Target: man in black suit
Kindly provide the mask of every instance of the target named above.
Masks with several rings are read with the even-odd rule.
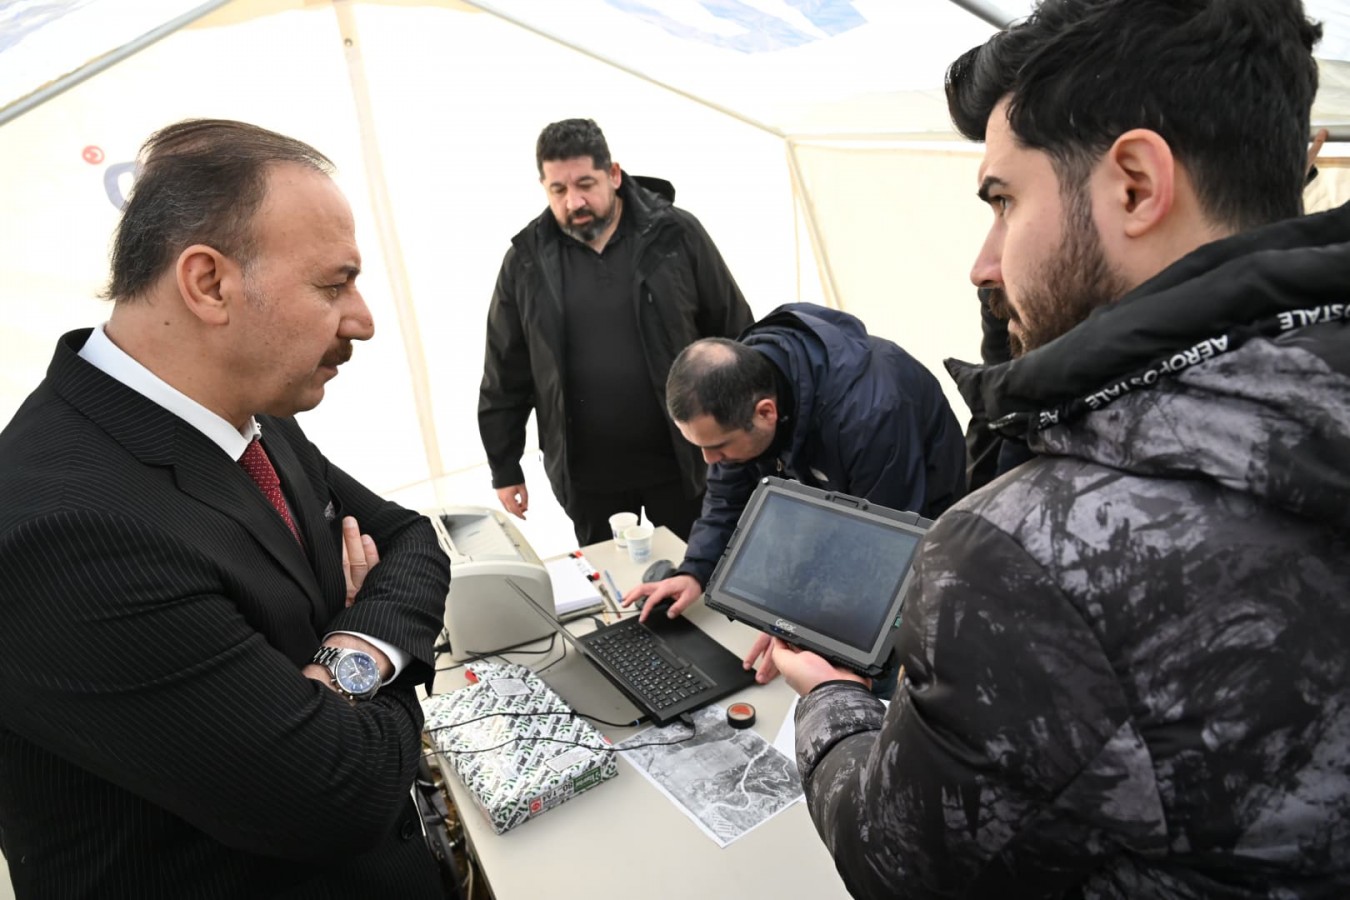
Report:
[[[331,163],[308,145],[243,123],[194,120],[153,135],[143,149],[141,175],[116,233],[109,295],[115,302],[107,325],[61,337],[46,378],[0,434],[0,565],[7,587],[0,595],[0,839],[18,897],[439,897],[441,889],[409,793],[420,754],[421,713],[413,685],[428,678],[450,574],[427,520],[381,499],[327,461],[289,416],[316,406],[355,341],[373,336],[371,315],[354,284],[360,265],[350,208],[329,175]]]

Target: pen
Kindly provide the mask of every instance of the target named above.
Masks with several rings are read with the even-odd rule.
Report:
[[[622,615],[618,602],[624,595],[622,591],[618,586],[608,569],[603,570],[603,577],[613,592],[615,599],[615,610],[616,615]]]
[[[610,624],[610,609],[617,608],[610,596],[609,592],[605,586],[597,583],[596,587],[598,592],[602,599],[602,604],[601,613],[604,624]]]

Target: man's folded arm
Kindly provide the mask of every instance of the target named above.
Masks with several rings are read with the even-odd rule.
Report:
[[[352,606],[345,608],[326,623],[324,633],[348,632],[389,645],[407,654],[406,671],[408,684],[427,680],[435,663],[432,649],[443,624],[444,607],[450,575],[448,558],[440,547],[433,527],[425,516],[382,498],[323,458],[323,476],[330,493],[340,507],[339,514],[355,517],[361,532],[372,536],[379,553],[379,563],[369,570]],[[297,430],[287,435],[292,440],[304,440]]]
[[[300,673],[304,660],[289,659],[255,630],[224,591],[218,566],[175,536],[145,522],[105,513],[62,512],[24,523],[0,537],[0,564],[23,595],[0,605],[0,714],[12,732],[167,810],[231,847],[283,858],[324,859],[365,851],[384,837],[404,805],[420,756],[421,711],[411,687],[393,687],[356,706]],[[399,606],[393,620],[407,615],[399,601],[385,598],[430,563],[391,567],[374,607]]]

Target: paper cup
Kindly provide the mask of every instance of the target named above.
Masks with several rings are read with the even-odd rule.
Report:
[[[630,560],[635,563],[645,563],[650,559],[653,531],[653,527],[649,525],[634,525],[624,529],[624,536]]]
[[[617,547],[622,548],[626,547],[624,533],[627,528],[638,526],[638,515],[630,512],[620,512],[609,517],[609,523],[611,527],[613,538]]]

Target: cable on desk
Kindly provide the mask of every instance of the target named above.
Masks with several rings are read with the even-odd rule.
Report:
[[[563,738],[531,737],[524,735],[508,739],[488,748],[469,750],[431,750],[431,753],[486,753],[490,750],[498,750],[511,743],[519,741],[547,741],[553,743],[564,743],[604,753],[624,753],[645,748],[664,748],[694,739],[698,732],[695,728],[693,716],[681,716],[679,721],[688,727],[688,734],[677,741],[650,741],[646,743],[634,743],[625,748],[609,745],[598,747],[582,741],[569,741]],[[566,715],[582,718],[580,714],[571,710],[549,710],[529,711],[517,712],[490,712],[447,725],[441,725],[426,730],[428,735],[435,731],[442,731],[500,716],[512,718],[525,718],[525,716]],[[604,722],[594,718],[595,722],[622,728],[612,722]]]
[[[535,674],[539,675],[566,658],[568,650],[568,644],[564,640],[562,647],[562,652],[559,657],[536,670]],[[557,634],[552,635],[556,638]]]
[[[489,659],[495,657],[509,663],[502,655],[506,653],[524,655],[546,655],[554,650],[557,638],[556,631],[549,638],[549,644],[545,649],[537,650],[516,649],[511,646],[498,651],[472,652],[470,656],[459,662],[449,666],[435,668],[436,673],[446,672],[461,668],[471,663]],[[449,651],[449,644],[439,645],[434,649],[437,654]],[[532,640],[516,646],[520,647],[537,641]],[[564,657],[566,652],[564,645]]]
[[[424,755],[435,753],[459,755],[469,755],[494,751],[520,741],[549,742],[577,746],[596,751],[616,753],[651,747],[670,746],[686,742],[694,738],[696,734],[692,733],[675,741],[649,742],[622,747],[614,746],[597,746],[579,741],[548,737],[529,737],[523,736],[513,737],[501,743],[490,747],[465,750],[456,749],[450,750],[436,750],[426,751]]]
[[[558,716],[562,715],[588,719],[594,722],[612,727],[636,727],[647,720],[647,716],[641,716],[631,722],[621,723],[610,722],[569,709],[569,710],[521,711],[509,711],[491,712],[460,722],[424,729],[426,733],[453,728],[494,717]],[[693,728],[693,722],[691,717],[686,721],[683,715],[681,719],[688,727]]]

